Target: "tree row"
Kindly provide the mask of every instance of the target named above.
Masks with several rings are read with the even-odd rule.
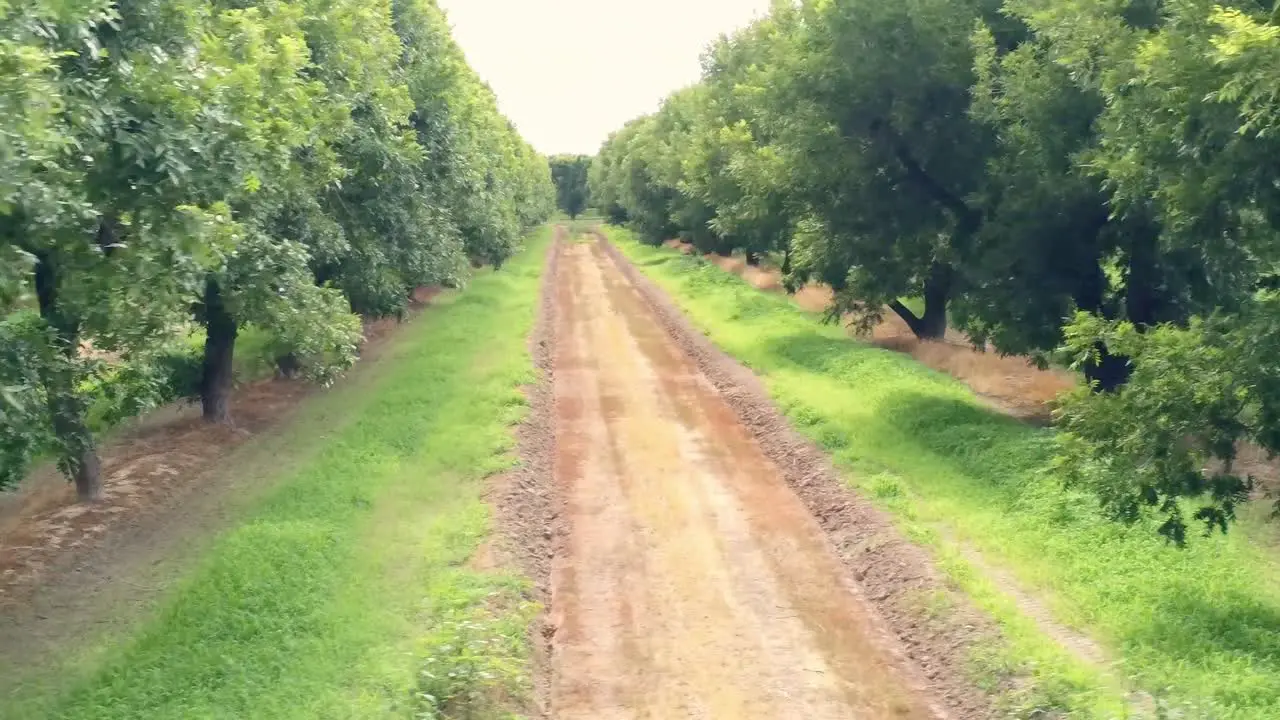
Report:
[[[501,265],[531,227],[545,220],[555,205],[549,167],[498,111],[494,95],[468,66],[434,0],[28,0],[0,4],[0,487],[18,480],[34,458],[52,452],[85,500],[101,493],[101,468],[85,412],[101,356],[142,374],[173,335],[194,327],[204,338],[194,382],[206,421],[227,423],[236,339],[247,324],[265,332],[281,372],[326,382],[354,362],[362,337],[359,316],[401,315],[419,285],[459,285],[474,265]]]
[[[1130,522],[1153,516],[1163,534],[1182,543],[1192,518],[1224,531],[1254,486],[1234,460],[1245,443],[1280,451],[1280,305],[1276,261],[1280,245],[1280,31],[1268,0],[779,0],[768,16],[713,45],[705,55],[703,81],[669,96],[658,113],[630,122],[608,140],[589,172],[592,203],[653,241],[679,236],[705,251],[779,254],[789,286],[819,280],[836,291],[833,312],[869,329],[887,312],[896,313],[922,338],[940,338],[949,325],[964,331],[979,346],[1080,368],[1089,387],[1060,401],[1058,469],[1069,481],[1097,492],[1109,514]]]

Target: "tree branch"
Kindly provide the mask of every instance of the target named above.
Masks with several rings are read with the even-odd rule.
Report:
[[[906,306],[899,299],[894,299],[887,306],[904,320],[913,333],[919,335],[922,329],[923,319],[917,316]]]
[[[894,156],[903,167],[909,179],[922,189],[935,201],[952,213],[966,234],[975,231],[980,223],[980,215],[929,173],[914,156],[905,142],[892,128],[888,122],[878,119],[871,123],[871,132],[889,147]]]

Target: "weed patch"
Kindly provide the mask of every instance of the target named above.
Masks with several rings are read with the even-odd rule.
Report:
[[[424,720],[469,720],[473,718],[492,718],[507,715],[532,691],[527,667],[526,628],[538,612],[538,606],[509,593],[490,593],[485,605],[456,608],[444,613],[425,643],[423,666],[417,684],[418,717]]]

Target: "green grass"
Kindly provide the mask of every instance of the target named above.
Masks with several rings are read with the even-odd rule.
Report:
[[[564,222],[567,226],[571,237],[575,237],[600,227],[605,220],[603,216],[590,210],[580,215],[575,219],[571,220],[566,216]]]
[[[534,319],[543,254],[550,233],[544,230],[524,253],[496,273],[481,273],[464,293],[442,296],[437,307],[407,326],[359,381],[344,383],[307,404],[289,432],[300,457],[275,457],[282,475],[208,551],[136,632],[93,655],[66,679],[2,713],[7,718],[128,719],[145,718],[324,718],[437,717],[436,711],[468,702],[478,717],[502,717],[506,711],[488,702],[524,693],[525,629],[533,609],[523,599],[527,584],[519,578],[474,571],[465,564],[491,529],[488,511],[481,499],[484,478],[511,465],[512,426],[526,410],[520,386],[535,377],[525,344]]]
[[[1280,718],[1280,573],[1273,551],[1256,541],[1266,530],[1246,523],[1230,535],[1196,539],[1186,551],[1166,545],[1149,523],[1127,528],[1102,519],[1093,498],[1069,491],[1042,470],[1052,450],[1052,430],[1032,428],[986,409],[965,386],[904,356],[857,342],[777,295],[762,293],[704,261],[640,244],[625,230],[608,229],[622,251],[667,292],[717,345],[755,370],[795,426],[826,448],[851,481],[888,510],[908,536],[929,548],[952,583],[968,594],[1003,626],[1007,644],[975,656],[975,675],[990,680],[1003,671],[1034,678],[1008,699],[1016,717],[1029,717],[1034,707],[1083,718],[1113,718],[1125,714],[1124,692],[1137,688],[1155,695],[1178,717],[1224,720],[1260,720]],[[961,547],[979,552],[987,565],[1002,567],[1050,607],[1057,620],[1095,637],[1116,662],[1099,669],[1059,648],[1009,597],[965,559]]]

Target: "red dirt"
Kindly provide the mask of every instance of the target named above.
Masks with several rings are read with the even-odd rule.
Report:
[[[548,250],[541,291],[539,314],[528,346],[539,378],[524,389],[530,411],[517,430],[519,469],[493,478],[487,498],[493,507],[499,534],[477,554],[475,561],[499,567],[517,569],[534,582],[533,599],[542,604],[544,611],[529,627],[529,641],[534,649],[535,704],[540,717],[548,717],[551,639],[554,629],[549,626],[545,608],[549,605],[551,564],[557,548],[563,545],[565,533],[561,500],[554,487],[552,471],[555,453],[553,381],[554,371],[552,354],[556,338],[555,290],[557,286],[559,247],[568,237],[566,227],[556,226],[554,244]]]
[[[692,346],[696,341],[629,266],[602,244],[562,245],[555,308],[555,488],[564,504],[567,530],[553,564],[551,594],[551,712],[557,718],[795,717],[814,718],[894,718],[983,717],[984,699],[963,681],[964,642],[977,637],[981,619],[965,617],[967,631],[945,625],[947,647],[933,645],[916,617],[908,630],[882,617],[883,607],[931,585],[925,557],[893,537],[892,529],[841,486],[833,471],[816,468],[776,412],[727,377],[743,370],[726,357]],[[809,494],[792,490],[801,476]]]
[[[915,337],[902,319],[887,312],[883,321],[873,331],[868,341],[877,346],[910,355],[925,365],[955,377],[1001,410],[1016,417],[1037,422],[1045,422],[1049,419],[1052,403],[1059,394],[1076,386],[1077,380],[1070,373],[1055,369],[1041,370],[1023,358],[976,350],[963,333],[950,330],[943,341],[922,341]],[[749,266],[740,258],[711,254],[704,257],[722,269],[739,276],[757,288],[772,292],[783,292],[781,273],[775,268]],[[797,305],[810,312],[826,312],[833,300],[830,287],[808,284],[791,297]],[[678,240],[670,240],[663,244],[691,255],[694,251],[692,246]]]
[[[820,449],[794,431],[775,407],[757,378],[696,331],[666,296],[601,237],[602,247],[642,296],[666,332],[723,397],[821,527],[839,557],[853,589],[873,606],[929,682],[929,691],[943,703],[951,718],[974,719],[992,717],[991,696],[974,688],[969,676],[974,651],[1001,643],[997,626],[943,579],[926,551],[902,538],[887,516],[847,485]],[[1002,678],[992,692],[1000,693],[1017,682],[1016,678]]]
[[[412,295],[412,303],[413,309],[418,310],[428,305],[439,295],[445,290],[440,287],[418,287]]]

